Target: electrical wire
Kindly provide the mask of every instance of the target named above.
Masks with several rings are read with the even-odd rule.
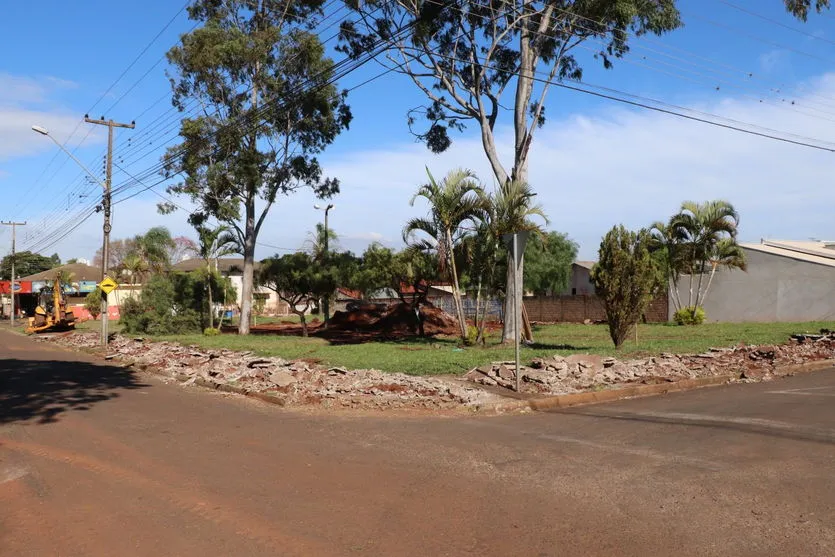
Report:
[[[179,9],[146,45],[110,85],[98,98],[86,112],[91,113],[110,93],[115,87],[139,61],[153,45],[165,32],[188,6],[192,0],[188,0]],[[60,154],[59,150],[52,158],[35,181],[32,188],[27,189],[30,195],[20,201],[35,198],[41,197],[36,195],[31,195],[32,189],[37,188],[40,181]],[[67,146],[78,131],[81,125],[84,121],[80,119],[66,140],[62,143],[62,147],[67,148]],[[67,161],[68,156],[55,171],[47,182],[40,188],[45,189],[49,185],[57,174]],[[74,154],[80,146],[89,136],[91,132],[89,129],[88,132],[84,137],[70,152]],[[13,210],[13,214],[17,215],[20,214],[16,206]],[[123,95],[118,101],[111,106],[112,109],[125,96]]]
[[[377,45],[369,52],[355,60],[347,57],[331,68],[326,69],[309,78],[302,86],[298,92],[291,91],[286,95],[292,99],[288,102],[294,102],[298,95],[304,92],[304,86],[314,86],[319,88],[331,85],[364,65],[377,56],[385,45],[389,42],[396,39],[398,34],[403,34],[416,23],[412,22],[402,27],[391,38],[379,41],[381,44]],[[40,249],[45,249],[64,238],[69,233],[77,228],[93,214],[89,213],[78,219],[77,223],[67,232],[55,238],[55,232],[37,244]],[[254,116],[260,119],[259,114],[265,114],[269,103],[268,101],[264,106],[258,108],[254,113],[245,115],[226,125],[239,125],[241,120],[250,119]],[[331,74],[329,79],[322,83],[317,83],[319,76]],[[153,169],[145,172],[151,175],[159,170],[160,165],[155,165]],[[123,190],[121,186],[113,189],[113,195]],[[256,120],[254,124],[256,130],[262,123]],[[340,68],[341,71],[332,71],[339,66],[347,66],[347,68]],[[181,156],[185,149],[180,149],[181,153],[176,156]],[[167,160],[163,165],[170,164]],[[216,136],[221,130],[215,132]]]

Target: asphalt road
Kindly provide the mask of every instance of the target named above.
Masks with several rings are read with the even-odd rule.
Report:
[[[470,418],[347,416],[285,410],[247,399],[164,383],[157,378],[95,363],[89,358],[0,332],[0,555],[122,556],[399,555],[556,556],[835,555],[835,371],[825,371],[762,384],[729,386],[552,413]]]

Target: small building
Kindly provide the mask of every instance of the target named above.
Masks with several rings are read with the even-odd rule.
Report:
[[[236,300],[228,300],[228,305],[234,305],[240,308],[242,300],[244,258],[218,258],[217,263],[217,269],[221,276],[228,278],[236,291]],[[290,315],[289,305],[279,299],[275,291],[265,287],[254,287],[253,292],[253,308],[258,300],[264,300],[264,308],[263,313],[273,315]],[[188,272],[205,269],[206,265],[205,260],[198,258],[184,259],[172,267],[173,271]],[[254,262],[256,273],[260,266],[260,262]]]
[[[560,294],[575,296],[590,296],[595,295],[596,291],[591,281],[590,274],[591,270],[596,262],[592,261],[575,261],[572,265],[569,286]]]
[[[835,320],[835,242],[813,241],[792,241],[762,240],[761,243],[741,243],[747,262],[747,271],[718,269],[713,279],[704,304],[707,322],[798,322]],[[689,277],[685,276],[679,280],[678,288],[682,301],[686,305],[689,288]],[[669,311],[671,317],[675,309],[671,302]]]
[[[28,315],[32,315],[38,303],[38,297],[42,288],[50,286],[57,275],[61,273],[70,277],[69,283],[62,287],[69,306],[77,317],[84,318],[90,317],[85,307],[86,296],[95,290],[102,277],[102,271],[100,267],[94,267],[81,263],[73,263],[64,265],[21,278],[16,282],[27,285],[28,292],[19,293],[16,299],[19,308]],[[119,308],[124,300],[138,294],[140,287],[122,284],[108,296],[108,316],[112,319],[119,319]]]

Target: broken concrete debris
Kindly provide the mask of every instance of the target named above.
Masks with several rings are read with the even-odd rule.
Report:
[[[463,407],[476,407],[502,401],[501,397],[484,391],[481,387],[462,381],[433,377],[419,377],[373,370],[349,370],[339,367],[323,367],[303,361],[290,361],[276,357],[256,357],[250,352],[239,352],[228,350],[204,350],[195,346],[185,346],[169,342],[147,342],[143,339],[116,336],[110,344],[108,359],[120,361],[128,361],[143,369],[154,368],[188,385],[208,381],[219,388],[223,385],[232,385],[245,391],[266,393],[280,399],[287,406],[316,404],[328,407],[357,409],[390,408],[452,409]],[[77,332],[65,337],[42,338],[81,349],[94,349],[100,344],[97,333]]]
[[[598,388],[640,383],[647,384],[724,375],[737,375],[741,381],[767,381],[780,374],[780,368],[808,362],[835,358],[835,333],[817,335],[793,335],[790,343],[778,346],[740,346],[724,348],[712,348],[703,354],[687,355],[666,353],[644,359],[618,360],[616,358],[577,354],[564,357],[557,355],[551,357],[533,359],[529,366],[521,366],[522,392],[548,394],[569,394]],[[516,370],[513,362],[495,362],[491,365],[474,368],[464,376],[467,380],[484,385],[511,388],[515,386]]]
[[[379,408],[437,409],[476,408],[501,402],[503,396],[485,387],[513,390],[517,373],[514,361],[500,361],[474,368],[461,378],[421,377],[370,370],[351,370],[341,367],[325,367],[302,360],[290,361],[276,357],[258,357],[250,351],[210,350],[168,342],[151,342],[144,339],[115,336],[106,359],[132,363],[141,369],[154,368],[186,385],[207,383],[216,387],[271,395],[286,405],[318,405],[326,407],[362,409]],[[741,381],[767,381],[781,374],[786,366],[835,358],[835,333],[828,332],[818,335],[793,335],[787,344],[712,348],[701,354],[688,355],[667,353],[641,359],[619,360],[613,357],[583,354],[535,358],[520,370],[522,391],[529,394],[568,394],[603,388],[615,388],[631,384],[652,384],[715,376],[735,375]],[[83,349],[95,349],[99,344],[97,333],[76,332],[75,334],[40,338]]]

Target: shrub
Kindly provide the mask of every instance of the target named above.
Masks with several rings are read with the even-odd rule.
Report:
[[[673,318],[674,322],[679,325],[700,325],[704,323],[706,315],[703,309],[704,308],[691,306],[682,308],[676,311]]]
[[[175,274],[170,276],[158,275],[151,278],[144,287],[139,299],[128,299],[122,305],[120,311],[123,330],[128,333],[140,333],[154,335],[167,335],[199,332],[203,329],[200,311],[203,304],[203,290],[196,279],[185,274]]]
[[[203,335],[208,336],[215,336],[220,334],[218,330],[214,328],[210,327],[204,329],[203,334]]]
[[[98,318],[101,313],[101,305],[102,303],[101,292],[98,288],[88,294],[85,298],[85,307],[89,313],[90,313],[94,320]]]
[[[633,326],[639,321],[652,299],[663,286],[663,276],[656,261],[649,252],[650,238],[648,231],[644,229],[637,232],[629,231],[621,225],[610,230],[602,240],[599,250],[599,261],[591,270],[591,279],[604,306],[611,336],[616,348],[620,348]]]
[[[477,340],[479,331],[477,327],[468,324],[467,331],[467,335],[464,341],[465,346],[472,346],[476,345]]]

